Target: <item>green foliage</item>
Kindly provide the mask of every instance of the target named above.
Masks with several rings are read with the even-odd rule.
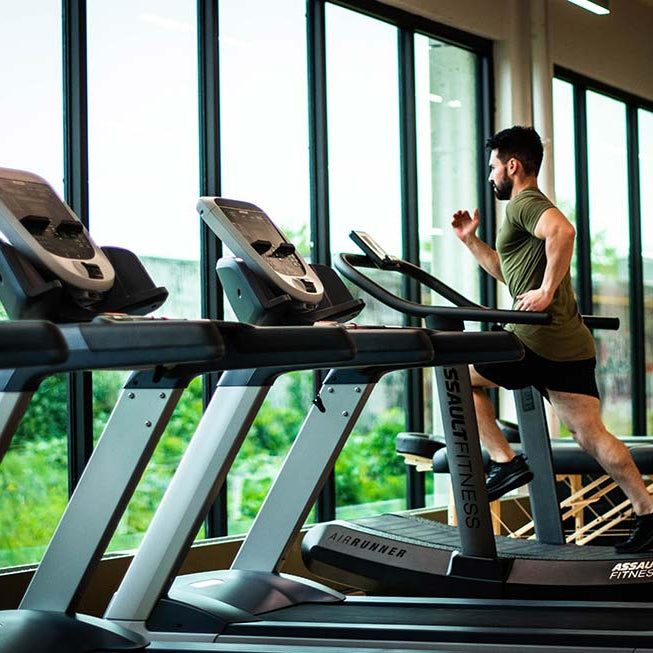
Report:
[[[14,565],[37,560],[52,534],[67,502],[66,438],[53,438],[38,440],[16,437],[14,443],[3,460],[0,469],[0,566]]]
[[[296,372],[285,376],[276,383],[255,420],[229,474],[229,529],[234,532],[242,532],[247,528],[257,513],[275,477],[280,466],[302,423],[310,405],[313,393],[312,373]]]
[[[298,228],[294,229],[287,227],[282,227],[288,241],[295,245],[295,248],[306,258],[310,257],[311,252],[310,235],[310,226],[308,221],[304,221]]]
[[[92,379],[93,391],[93,428],[94,438],[97,439],[101,433],[118,399],[119,393],[130,373],[121,371],[100,371],[93,373]]]
[[[66,431],[65,378],[42,386],[0,468],[0,567],[38,561],[64,508],[67,499],[66,444],[65,436],[57,434],[57,428]],[[230,525],[231,532],[241,532],[247,528],[256,514],[288,450],[301,426],[313,398],[313,382],[311,372],[288,374],[278,381],[255,421],[229,475]],[[402,410],[390,409],[373,419],[361,421],[352,434],[337,463],[337,488],[339,504],[362,504],[404,495],[404,465],[394,452],[394,437],[404,426]],[[200,419],[202,403],[200,379],[195,379],[184,393],[118,528],[108,550],[131,548],[138,544]],[[104,372],[94,375],[94,422],[96,435],[100,433],[114,405],[126,374]]]
[[[61,374],[45,378],[34,396],[20,424],[16,434],[16,439],[23,440],[39,440],[60,439],[66,436],[67,430],[67,381],[65,375]]]
[[[616,248],[608,244],[607,239],[607,235],[605,231],[601,231],[592,235],[592,261],[591,265],[593,277],[597,277],[597,279],[609,279],[616,280],[618,277],[618,265],[619,261]]]
[[[404,429],[403,411],[398,408],[391,408],[378,417],[378,421],[371,430],[354,429],[336,464],[336,490],[339,504],[346,505],[368,503],[398,496],[403,493],[405,484],[405,466],[402,458],[396,455],[394,442],[396,434]]]

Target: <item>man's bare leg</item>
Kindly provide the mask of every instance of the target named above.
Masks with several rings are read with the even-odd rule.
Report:
[[[653,500],[647,489],[627,447],[606,429],[600,414],[600,400],[591,396],[549,390],[550,400],[561,420],[567,427],[578,444],[597,460],[609,475],[615,480],[631,503],[637,515],[653,514]]]
[[[514,458],[515,454],[503,433],[496,423],[496,414],[493,405],[484,388],[497,387],[492,382],[478,374],[472,365],[470,365],[470,375],[474,402],[478,425],[480,439],[493,461],[501,463],[508,462]]]

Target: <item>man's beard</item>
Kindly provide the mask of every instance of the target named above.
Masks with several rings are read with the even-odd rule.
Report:
[[[498,185],[493,182],[492,187],[496,197],[499,200],[508,200],[511,198],[513,187],[513,181],[506,175],[500,180]]]

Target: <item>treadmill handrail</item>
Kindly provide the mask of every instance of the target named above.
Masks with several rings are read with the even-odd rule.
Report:
[[[590,315],[581,315],[583,321],[587,327],[591,329],[612,330],[618,330],[620,327],[620,319],[617,317],[610,317]]]
[[[332,366],[352,360],[356,353],[356,347],[346,328],[340,325],[309,327],[262,327],[248,324],[215,320],[153,320],[146,318],[131,318],[123,323],[108,318],[102,322],[62,325],[59,330],[68,346],[68,356],[64,361],[49,365],[39,364],[0,372],[0,391],[21,391],[37,388],[44,377],[60,372],[95,369],[153,370],[156,378],[193,377],[206,372],[261,367],[272,377],[288,371],[311,369],[320,366]]]
[[[68,347],[58,327],[49,321],[28,320],[17,322],[0,322],[0,367],[5,368],[19,367],[34,365],[43,365],[63,363],[68,355]]]
[[[344,276],[380,301],[401,312],[406,312],[419,317],[435,316],[482,322],[532,324],[546,324],[550,322],[550,316],[545,312],[515,311],[489,308],[471,301],[432,275],[415,265],[401,259],[393,259],[393,265],[384,269],[406,274],[432,290],[455,305],[455,307],[441,307],[421,304],[398,298],[355,268],[358,267],[378,268],[378,266],[366,255],[343,253],[336,257],[335,266]],[[581,315],[583,321],[589,329],[616,330],[620,329],[620,319],[615,317],[588,315]],[[477,316],[461,310],[465,308],[485,311]],[[541,316],[548,315],[548,320]]]
[[[59,325],[59,330],[68,348],[68,356],[61,362],[46,364],[41,363],[26,367],[0,371],[0,391],[20,392],[31,389],[35,390],[44,378],[56,373],[82,370],[113,369],[131,370],[172,367],[196,362],[219,361],[225,353],[224,341],[219,330],[219,322],[208,320],[153,320],[146,318],[133,319],[123,323],[118,317],[112,325],[109,318],[103,322]]]
[[[452,307],[425,305],[400,298],[387,290],[359,271],[358,267],[376,268],[377,266],[365,255],[342,253],[335,258],[335,267],[348,279],[383,303],[400,312],[422,318],[434,317],[492,323],[549,324],[552,316],[545,312],[518,311],[488,308],[470,301],[446,285],[417,267],[405,261],[399,261],[393,270],[403,273],[425,285],[456,305]]]

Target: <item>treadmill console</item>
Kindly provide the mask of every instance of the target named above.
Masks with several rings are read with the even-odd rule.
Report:
[[[114,269],[101,249],[94,244],[82,222],[58,196],[43,178],[30,172],[0,168],[0,231],[15,248],[38,266],[78,290],[94,293],[102,293],[108,291],[114,283]]]
[[[201,197],[198,202],[197,209],[201,217],[208,226],[235,255],[246,261],[271,285],[278,288],[295,300],[316,306],[323,299],[324,287],[319,277],[298,252],[260,208],[250,203],[216,197]]]
[[[367,232],[352,230],[350,233],[350,237],[375,264],[382,269],[394,268],[397,264],[397,258],[389,255]]]

